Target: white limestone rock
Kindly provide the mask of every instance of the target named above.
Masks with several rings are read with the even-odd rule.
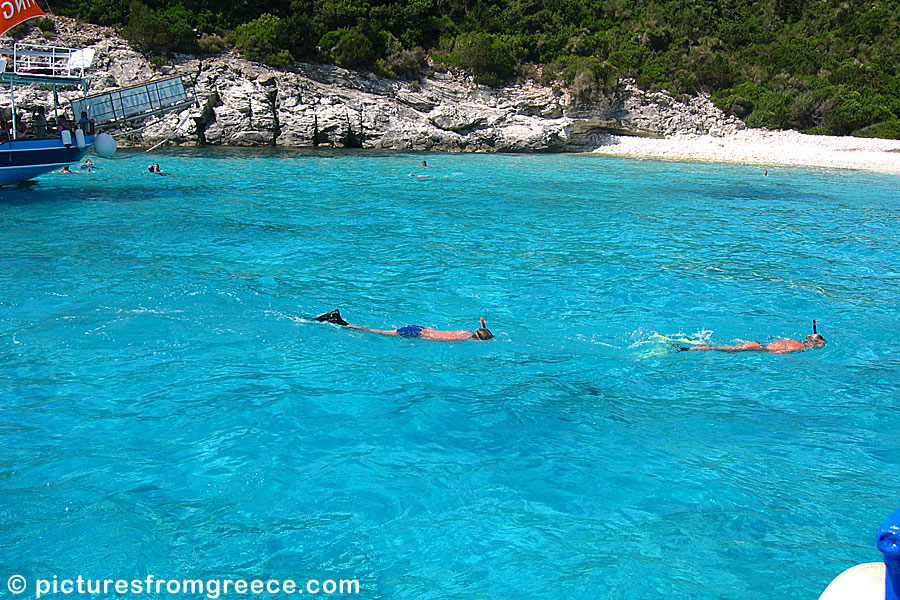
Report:
[[[162,142],[185,144],[312,146],[316,137],[319,144],[330,146],[360,145],[364,147],[411,150],[490,151],[513,152],[591,150],[608,141],[610,128],[646,135],[707,134],[728,135],[745,127],[742,122],[719,111],[706,96],[684,103],[665,93],[640,91],[631,81],[587,106],[577,104],[564,87],[550,87],[527,81],[497,89],[476,85],[471,78],[459,73],[436,73],[421,81],[390,80],[329,65],[299,64],[284,72],[244,60],[234,52],[207,58],[179,56],[158,70],[109,30],[55,16],[60,39],[52,41],[38,37],[29,41],[79,47],[90,45],[97,51],[90,77],[92,94],[171,74],[181,75],[197,106],[182,113],[150,117],[141,125],[127,124],[108,130],[123,145],[149,146]],[[19,106],[27,112],[39,105],[52,107],[52,93],[36,88],[22,89]],[[60,92],[61,103],[79,97],[80,89]]]

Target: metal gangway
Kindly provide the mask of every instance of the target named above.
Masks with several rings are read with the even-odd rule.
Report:
[[[84,112],[98,125],[109,125],[144,118],[152,115],[180,110],[191,106],[195,101],[188,98],[181,75],[170,78],[155,80],[137,85],[96,94],[72,102],[73,113],[77,116]]]

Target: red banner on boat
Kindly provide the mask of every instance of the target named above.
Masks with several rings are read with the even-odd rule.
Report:
[[[0,3],[0,36],[13,27],[29,19],[36,17],[45,16],[44,12],[39,6],[35,0],[3,0]]]

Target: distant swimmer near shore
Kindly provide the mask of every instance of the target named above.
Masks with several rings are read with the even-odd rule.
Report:
[[[426,178],[430,178],[430,176],[421,174],[410,173],[409,176],[411,177]],[[423,168],[433,169],[436,168],[427,164],[427,161],[423,160],[421,166]]]
[[[806,336],[806,341],[794,340],[779,340],[763,345],[758,342],[746,342],[742,344],[730,346],[714,346],[700,345],[687,347],[683,346],[675,346],[676,351],[703,351],[740,352],[758,352],[780,354],[803,351],[824,346],[826,342],[825,338],[817,333],[815,319],[813,325],[813,334]]]
[[[419,338],[437,341],[462,341],[470,339],[483,340],[488,340],[494,337],[492,333],[485,326],[484,318],[481,318],[482,327],[474,331],[464,330],[445,331],[416,325],[408,325],[395,330],[379,330],[350,324],[342,318],[338,310],[334,310],[316,317],[316,321],[327,322],[355,329],[384,335],[397,336],[407,338]]]

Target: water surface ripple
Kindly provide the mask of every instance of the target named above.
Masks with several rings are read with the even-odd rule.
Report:
[[[879,559],[872,538],[877,525],[900,504],[896,484],[900,461],[897,422],[900,178],[846,171],[782,169],[765,178],[753,167],[570,156],[501,156],[174,149],[151,156],[125,151],[90,175],[48,175],[35,184],[0,191],[0,399],[0,573],[40,577],[189,577],[359,579],[363,598],[420,599],[521,598],[812,598],[846,566]],[[830,343],[822,350],[784,356],[672,353],[654,333],[726,343],[805,336],[814,317]],[[376,336],[312,322],[307,317],[337,307],[352,322],[386,329],[411,324],[474,329],[482,315],[498,338],[489,343],[441,344]],[[148,162],[159,162],[169,176],[147,174]]]

